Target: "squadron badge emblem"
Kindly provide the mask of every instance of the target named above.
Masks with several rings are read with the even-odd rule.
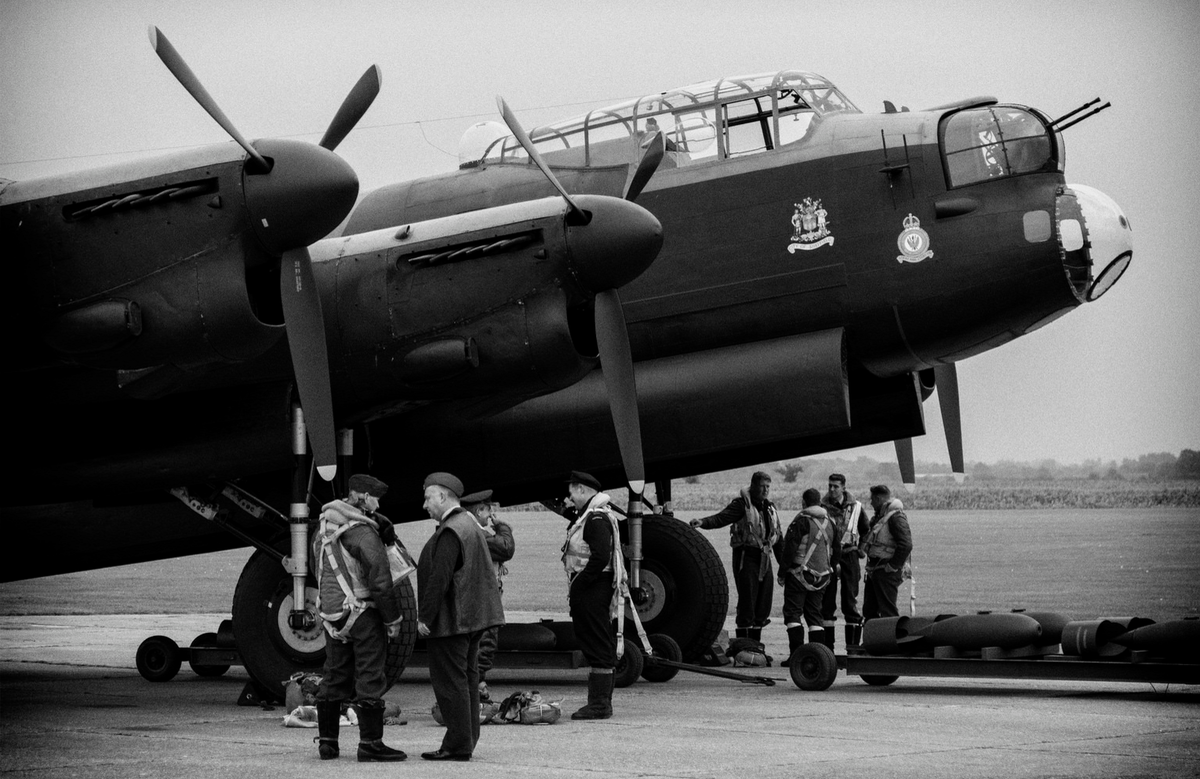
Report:
[[[793,254],[798,250],[813,250],[826,245],[832,245],[835,241],[828,228],[827,213],[819,199],[806,198],[801,202],[795,204],[795,213],[791,219],[794,229],[788,251]]]
[[[898,262],[916,263],[933,256],[933,252],[929,249],[930,245],[930,239],[928,233],[920,227],[920,220],[910,213],[903,221],[903,229],[898,238],[897,244],[901,253],[897,258]]]

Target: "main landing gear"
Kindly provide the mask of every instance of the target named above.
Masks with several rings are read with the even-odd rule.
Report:
[[[326,635],[318,617],[316,581],[308,571],[308,490],[311,461],[305,452],[304,422],[297,407],[293,419],[296,465],[293,481],[292,514],[289,518],[236,484],[188,486],[171,492],[196,512],[256,549],[243,569],[233,596],[232,615],[215,634],[201,634],[186,651],[167,636],[152,636],[144,641],[137,652],[138,671],[150,681],[166,681],[174,677],[186,658],[200,676],[220,675],[232,665],[243,664],[259,691],[282,700],[285,685],[296,672],[319,672],[324,665]],[[403,625],[399,638],[388,642],[386,669],[389,686],[401,676],[416,643],[416,598],[412,584],[407,577],[395,585],[400,596]],[[351,431],[341,431],[338,440],[339,473],[348,474],[352,452]]]

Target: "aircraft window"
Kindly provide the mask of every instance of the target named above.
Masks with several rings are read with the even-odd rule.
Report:
[[[772,148],[770,126],[769,122],[771,115],[770,102],[768,98],[754,98],[723,105],[725,120],[725,136],[727,156],[736,156],[758,152]],[[765,110],[762,103],[766,104]]]
[[[1040,119],[1026,110],[1011,106],[995,106],[957,112],[942,122],[942,143],[949,186],[953,188],[1002,177],[1044,170],[1054,162],[1054,151],[1048,131]]]

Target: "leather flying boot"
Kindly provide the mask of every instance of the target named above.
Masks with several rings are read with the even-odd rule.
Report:
[[[339,742],[339,724],[341,713],[341,701],[333,701],[317,700],[316,705],[319,737],[313,740],[317,741],[320,759],[325,760],[338,758],[340,753]]]
[[[808,633],[808,643],[828,644],[825,635],[826,631],[822,628],[818,626],[810,626]]]
[[[405,752],[389,747],[382,742],[384,711],[381,700],[377,705],[360,704],[357,708],[359,717],[360,739],[357,754],[358,762],[392,762],[405,760],[407,756]]]
[[[570,716],[574,720],[609,719],[613,713],[611,704],[614,678],[611,669],[606,673],[590,673],[588,679],[588,703]]]
[[[862,623],[856,624],[846,624],[844,630],[845,640],[848,651],[852,647],[858,647],[861,645],[862,633]]]
[[[747,629],[747,637],[754,641],[761,643],[761,637],[762,627],[752,627]]]
[[[831,652],[835,651],[836,621],[823,621],[824,635],[824,642]]]
[[[789,647],[788,657],[783,661],[782,665],[786,666],[790,666],[790,661],[796,650],[802,646],[804,642],[804,625],[797,625],[786,627]]]

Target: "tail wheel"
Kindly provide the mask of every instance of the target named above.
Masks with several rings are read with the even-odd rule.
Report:
[[[643,671],[644,665],[644,659],[640,647],[629,639],[625,637],[622,657],[618,659],[614,672],[614,688],[624,688],[634,684]]]
[[[794,651],[789,660],[789,671],[794,684],[802,690],[811,691],[821,691],[829,688],[836,678],[838,669],[836,658],[832,650],[823,644],[813,643],[805,643]]]
[[[876,686],[888,686],[900,678],[895,675],[861,675],[860,678],[869,685]]]
[[[728,583],[720,557],[710,543],[699,531],[672,517],[648,515],[643,518],[643,558],[641,570],[641,586],[646,595],[645,601],[636,607],[647,632],[665,634],[676,642],[685,661],[694,659],[710,648],[724,626],[729,600]]]
[[[179,647],[175,641],[166,636],[156,635],[146,639],[140,644],[136,654],[136,665],[139,673],[150,682],[166,682],[173,678],[181,668],[182,658]]]
[[[648,681],[656,683],[666,682],[675,677],[680,669],[668,666],[660,665],[656,662],[659,658],[675,662],[682,662],[682,653],[677,643],[671,637],[664,634],[649,634],[647,638],[653,651],[653,655],[644,659],[644,667],[641,676]]]
[[[286,681],[296,672],[320,671],[324,663],[326,634],[317,617],[317,592],[315,578],[308,576],[305,607],[314,617],[314,627],[302,630],[293,629],[288,623],[288,616],[293,607],[292,578],[276,559],[260,550],[253,554],[243,570],[235,591],[232,608],[233,626],[239,653],[247,670],[255,680],[282,700]],[[400,639],[388,642],[386,669],[389,686],[402,674],[416,641],[416,599],[411,582],[406,578],[396,585],[400,589],[403,620]],[[274,542],[277,549],[287,553],[289,540],[285,537]]]

